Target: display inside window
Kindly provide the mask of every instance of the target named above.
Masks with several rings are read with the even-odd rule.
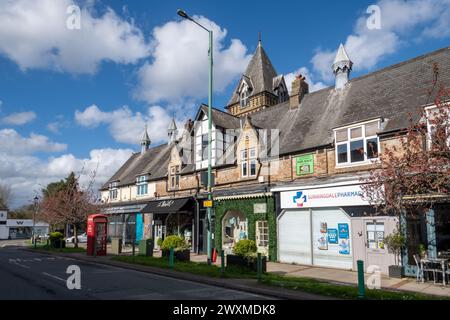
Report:
[[[385,228],[383,222],[379,222],[373,221],[375,222],[370,222],[366,224],[367,238],[367,244],[368,248],[373,249],[384,249]]]

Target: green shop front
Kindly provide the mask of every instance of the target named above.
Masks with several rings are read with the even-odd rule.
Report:
[[[215,248],[219,251],[223,249],[226,254],[232,254],[234,245],[240,240],[247,239],[255,241],[259,252],[268,257],[270,261],[275,261],[277,256],[276,249],[276,217],[274,207],[274,200],[270,192],[258,192],[238,194],[234,194],[230,191],[214,192],[214,208],[215,214],[213,222],[214,224],[214,238]]]

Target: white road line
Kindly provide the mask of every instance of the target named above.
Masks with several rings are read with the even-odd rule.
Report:
[[[59,277],[55,276],[45,272],[43,272],[41,273],[49,277],[62,281],[65,283],[66,283],[66,279],[63,279]]]
[[[29,266],[18,263],[17,260],[11,259],[9,259],[9,262],[12,264],[28,269],[32,269]],[[18,260],[20,260],[19,258]]]

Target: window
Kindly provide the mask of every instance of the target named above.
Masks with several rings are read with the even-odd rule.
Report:
[[[433,106],[426,109],[428,136],[427,145],[428,149],[447,150],[445,149],[450,148],[450,135],[449,131],[450,112],[448,113],[449,120],[446,120],[436,106]],[[447,142],[445,145],[445,140]]]
[[[172,166],[170,169],[169,179],[170,189],[175,189],[179,188],[180,174],[180,166]]]
[[[114,200],[118,198],[118,184],[117,182],[113,182],[109,184],[109,198],[112,200]]]
[[[256,176],[257,165],[256,154],[256,149],[254,148],[248,148],[250,149],[245,149],[241,151],[241,173],[242,177],[251,177]]]
[[[147,195],[148,193],[148,183],[145,175],[143,175],[136,178],[137,191],[137,195],[140,196]]]
[[[202,136],[201,153],[201,159],[203,160],[207,160],[208,158],[208,134],[203,134]]]
[[[384,226],[384,222],[377,222],[375,219],[373,222],[369,222],[366,224],[367,236],[367,247],[371,249],[384,249],[384,233],[385,231]]]
[[[361,125],[335,130],[336,156],[336,161],[338,165],[352,164],[357,163],[366,163],[379,157],[379,140],[377,133],[380,128],[380,121],[375,121],[369,122]]]
[[[269,244],[269,234],[268,221],[257,221],[257,234],[256,238],[257,242],[257,246],[260,247],[267,248]]]
[[[245,86],[242,90],[240,94],[240,106],[241,108],[245,108],[248,107],[249,103],[249,95],[250,95],[248,87]]]

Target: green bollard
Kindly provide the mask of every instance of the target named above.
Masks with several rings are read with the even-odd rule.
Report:
[[[169,268],[172,269],[174,268],[174,248],[172,247],[171,249],[170,247],[169,263]]]
[[[257,255],[257,275],[258,281],[260,281],[262,276],[262,257],[260,252],[258,252]]]
[[[225,271],[225,254],[224,250],[221,250],[221,272],[222,276],[224,275]]]
[[[366,297],[365,291],[364,276],[364,264],[362,260],[358,260],[357,262],[358,278],[358,299],[365,299]]]

